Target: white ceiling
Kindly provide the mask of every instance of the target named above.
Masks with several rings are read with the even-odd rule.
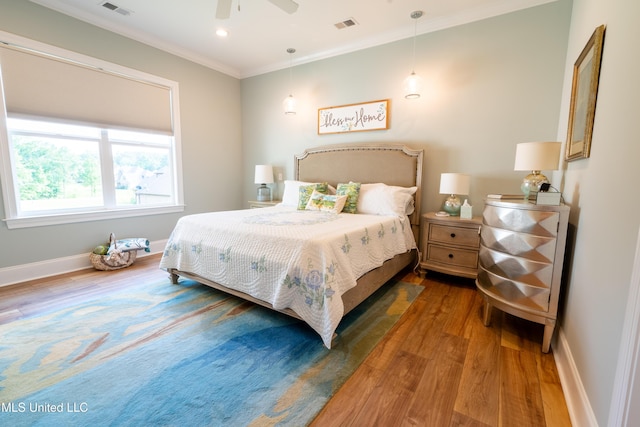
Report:
[[[550,2],[556,0],[295,0],[299,5],[296,13],[288,14],[266,0],[233,0],[230,19],[215,19],[217,0],[30,0],[38,4],[130,38],[169,52],[238,78],[244,78],[288,67],[292,63],[296,65],[414,36],[414,32],[421,34],[470,22]],[[338,30],[335,24],[349,19],[355,20],[357,25]],[[226,28],[229,33],[227,38],[219,38],[215,33],[218,28]],[[411,13],[417,10],[424,11],[423,16],[417,20],[411,19]],[[120,8],[114,11],[102,6],[106,1]],[[293,56],[286,52],[289,47],[297,49]]]

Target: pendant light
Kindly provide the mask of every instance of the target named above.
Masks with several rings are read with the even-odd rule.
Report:
[[[293,48],[287,48],[287,52],[290,56],[290,65],[289,69],[290,73],[290,95],[283,100],[283,106],[284,114],[289,115],[296,115],[296,100],[291,93],[292,83],[292,55],[297,51]]]
[[[404,86],[405,98],[410,99],[415,99],[420,97],[420,93],[422,88],[422,79],[415,72],[415,51],[417,31],[417,20],[423,15],[423,11],[413,11],[410,16],[414,21],[414,28],[413,51],[413,58],[412,71],[410,75],[406,78],[404,82]]]

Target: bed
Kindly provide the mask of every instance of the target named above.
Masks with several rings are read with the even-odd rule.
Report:
[[[342,144],[308,149],[294,157],[294,179],[286,181],[282,203],[273,207],[187,215],[178,221],[165,247],[160,266],[169,272],[173,283],[179,283],[179,277],[193,280],[302,320],[319,334],[325,346],[329,349],[340,319],[403,269],[415,263],[420,215],[420,204],[423,152],[400,145],[378,144]],[[359,189],[354,200],[353,188]]]

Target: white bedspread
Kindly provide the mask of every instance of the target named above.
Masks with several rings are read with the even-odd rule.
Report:
[[[300,211],[290,207],[278,206],[268,208],[198,214],[183,217],[178,222],[167,244],[160,264],[160,268],[173,268],[192,273],[270,303],[277,309],[291,308],[321,336],[325,345],[330,349],[332,336],[343,315],[342,294],[356,285],[356,280],[365,273],[379,266],[394,256],[414,249],[416,245],[408,218],[388,216]]]

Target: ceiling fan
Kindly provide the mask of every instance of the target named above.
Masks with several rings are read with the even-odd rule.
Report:
[[[230,16],[232,0],[218,0],[216,12],[216,19],[228,19]],[[292,14],[296,12],[299,5],[295,1],[291,0],[268,0],[268,1],[282,10],[287,13]]]

